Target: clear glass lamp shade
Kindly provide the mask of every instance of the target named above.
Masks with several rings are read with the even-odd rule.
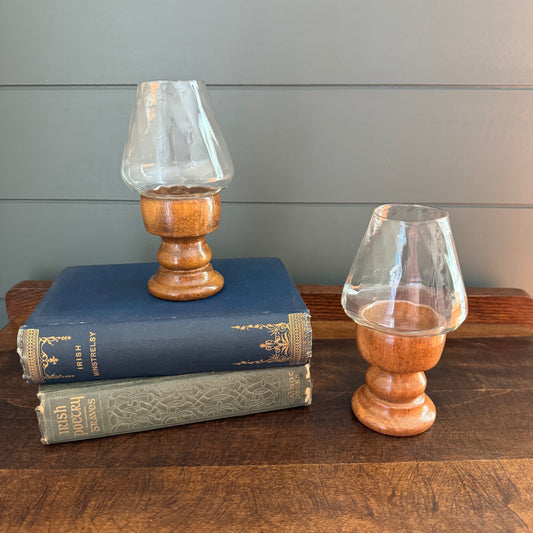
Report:
[[[347,315],[358,324],[387,333],[410,336],[427,336],[445,334],[457,328],[465,319],[468,311],[466,294],[447,213],[439,209],[417,205],[383,205],[375,209],[365,235],[356,255],[343,289],[342,304]]]
[[[214,115],[205,84],[200,81],[153,81],[138,83],[135,106],[131,116],[128,137],[124,150],[121,171],[124,182],[132,189],[143,195],[159,197],[214,194],[228,186],[233,176],[234,168],[229,152]]]

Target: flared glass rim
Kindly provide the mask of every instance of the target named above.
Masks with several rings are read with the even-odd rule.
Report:
[[[447,211],[437,207],[427,206],[419,204],[395,203],[385,204],[379,206],[373,210],[373,216],[381,220],[409,224],[424,224],[449,219],[449,215]],[[414,210],[420,216],[414,217],[412,214]],[[398,213],[391,217],[390,212]],[[404,216],[400,216],[401,211],[405,213]]]
[[[195,85],[205,86],[205,82],[201,80],[148,80],[146,81],[142,81],[138,82],[138,87],[147,86],[152,86],[155,84],[159,85],[166,84],[176,86],[186,85],[190,85],[197,84]]]

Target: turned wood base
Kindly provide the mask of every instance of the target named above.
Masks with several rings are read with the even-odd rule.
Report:
[[[362,386],[353,394],[351,403],[353,412],[360,422],[374,431],[393,436],[412,436],[426,431],[434,423],[436,416],[436,410],[432,401],[424,392],[426,385],[426,379],[423,371],[409,374],[395,374],[385,371],[371,365],[367,371],[366,384]]]
[[[185,301],[201,299],[209,297],[219,292],[222,288],[224,284],[223,276],[212,268],[210,264],[206,267],[190,271],[173,271],[160,266],[157,273],[148,280],[148,289],[153,296],[163,299],[178,301]]]
[[[148,289],[153,296],[163,299],[178,301],[198,300],[214,295],[222,289],[224,282],[222,275],[214,270],[211,264],[211,249],[205,241],[205,235],[217,229],[220,218],[220,195],[216,194],[203,197],[151,197],[141,196],[141,210],[146,230],[150,233],[161,236],[162,242],[157,256],[160,266],[157,272],[148,282]]]
[[[447,337],[443,334],[427,336],[401,336],[357,325],[357,344],[361,355],[370,365],[366,373],[366,385],[357,389],[352,398],[352,409],[356,417],[369,428],[384,434],[398,436],[409,436],[421,433],[432,425],[436,416],[435,406],[425,393],[427,381],[424,372],[438,364]],[[398,301],[394,304],[396,324],[411,322],[428,330],[438,324],[438,317],[429,307]],[[367,317],[378,323],[382,320],[380,314],[391,307],[389,301],[368,308]]]

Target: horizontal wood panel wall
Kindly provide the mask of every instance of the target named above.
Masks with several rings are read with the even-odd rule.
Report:
[[[391,200],[407,202],[522,205],[533,204],[532,168],[533,138],[533,90],[464,90],[339,87],[329,88],[242,88],[214,88],[209,93],[236,166],[235,180],[223,195],[226,201],[253,202],[341,202],[378,203]],[[7,135],[0,146],[0,156],[4,174],[0,186],[1,197],[5,199],[135,199],[136,195],[125,186],[120,177],[120,164],[131,111],[135,97],[135,88],[54,88],[0,89],[0,115]]]
[[[120,181],[119,168],[137,81],[151,79],[203,79],[208,83],[210,96],[236,166],[235,180],[223,194],[222,225],[210,239],[216,257],[280,255],[298,283],[342,283],[373,207],[384,202],[414,202],[438,205],[448,208],[467,285],[514,286],[533,292],[533,5],[528,1],[477,1],[466,2],[308,0],[257,2],[238,0],[162,1],[73,2],[6,0],[0,4],[0,244],[1,250],[0,295],[19,280],[54,278],[63,267],[74,264],[153,260],[159,241],[144,231],[135,195]]]
[[[105,0],[81,1],[2,0],[0,23],[0,49],[3,53],[0,83],[7,84],[123,84],[149,79],[203,79],[214,84],[324,84],[441,84],[530,85],[533,65],[532,33],[533,5],[529,0],[449,0],[445,1],[425,0],[329,0],[325,3],[318,0],[151,0]]]

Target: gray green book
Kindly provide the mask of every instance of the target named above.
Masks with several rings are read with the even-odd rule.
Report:
[[[311,386],[310,365],[297,366],[159,377],[122,379],[61,384],[41,385],[38,392],[40,403],[36,410],[43,443],[48,444],[87,439],[163,428],[216,419],[246,415],[307,405],[311,403]]]

